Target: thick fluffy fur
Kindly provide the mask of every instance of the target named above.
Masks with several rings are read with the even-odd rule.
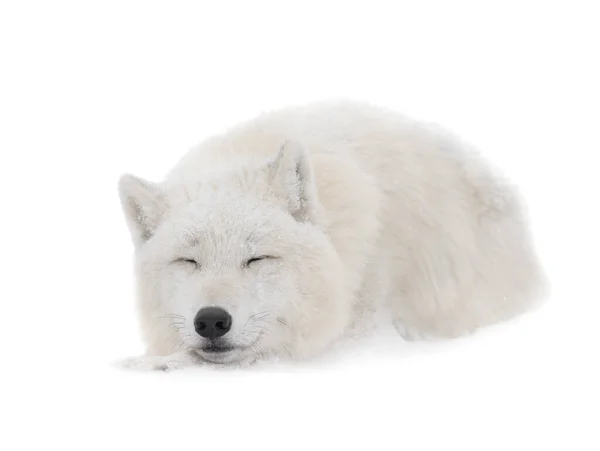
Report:
[[[140,318],[148,356],[129,360],[127,366],[166,369],[202,362],[246,362],[274,355],[302,359],[322,352],[345,335],[360,333],[371,327],[374,313],[385,312],[404,338],[455,337],[522,312],[543,295],[544,279],[535,255],[522,200],[514,187],[473,149],[436,127],[416,122],[382,108],[350,102],[329,102],[268,113],[208,140],[187,154],[159,185],[126,175],[120,181],[120,194],[135,246]],[[203,352],[207,341],[195,333],[193,319],[199,308],[215,305],[224,308],[233,316],[232,330],[224,337],[235,350],[221,353]],[[246,265],[251,257],[270,257]]]

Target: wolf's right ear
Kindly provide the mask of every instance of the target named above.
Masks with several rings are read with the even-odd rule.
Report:
[[[118,186],[119,193],[126,220],[130,230],[134,244],[137,248],[151,237],[156,229],[165,210],[165,206],[164,197],[157,185],[128,174],[120,178]]]

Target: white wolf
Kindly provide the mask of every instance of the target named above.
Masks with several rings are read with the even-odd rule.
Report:
[[[545,278],[534,251],[524,205],[517,190],[471,148],[437,127],[416,122],[386,109],[354,102],[334,101],[270,112],[209,139],[187,154],[159,185],[125,174],[119,184],[121,201],[134,242],[140,319],[148,354],[125,361],[128,367],[165,370],[206,362],[243,364],[271,356],[305,359],[320,353],[342,338],[371,328],[374,313],[384,312],[405,339],[455,337],[522,312],[544,296]]]

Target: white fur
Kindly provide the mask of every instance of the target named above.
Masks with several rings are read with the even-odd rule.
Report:
[[[437,127],[418,123],[385,109],[351,102],[329,102],[268,113],[206,141],[186,155],[159,185],[127,175],[120,180],[120,194],[135,246],[140,318],[148,355],[127,366],[166,369],[162,362],[184,362],[169,367],[186,366],[191,352],[214,362],[246,362],[274,355],[302,359],[322,352],[343,336],[366,331],[374,314],[385,312],[405,339],[455,337],[521,313],[544,295],[545,280],[535,255],[522,200],[510,182],[483,160],[476,151]],[[211,304],[230,311],[234,326],[226,337],[239,348],[220,357],[201,352],[203,339],[194,332],[193,319],[196,311]],[[264,255],[273,257],[245,266],[247,259]],[[199,265],[182,262],[180,258],[195,259]]]

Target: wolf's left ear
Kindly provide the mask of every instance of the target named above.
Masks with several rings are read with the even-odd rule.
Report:
[[[318,206],[318,198],[314,175],[309,155],[298,143],[287,141],[283,145],[277,155],[268,165],[268,175],[271,186],[276,195],[287,202],[290,213],[299,221],[316,222],[316,210]]]
[[[138,247],[150,238],[154,233],[165,210],[165,205],[164,198],[161,191],[157,185],[128,174],[120,178],[118,187],[120,197],[126,220],[130,230],[135,247]]]

